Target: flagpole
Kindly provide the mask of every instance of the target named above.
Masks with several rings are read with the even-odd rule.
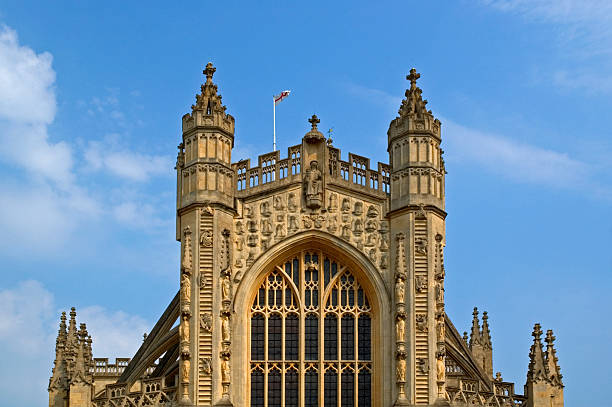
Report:
[[[275,124],[275,107],[276,105],[275,100],[273,95],[273,152],[276,151],[276,141]]]

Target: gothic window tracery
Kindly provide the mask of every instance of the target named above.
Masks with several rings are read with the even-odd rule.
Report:
[[[299,253],[274,266],[266,275],[255,295],[250,312],[250,406],[255,407],[312,407],[317,406],[352,407],[367,407],[372,405],[372,317],[372,309],[365,291],[350,268],[323,252],[316,250],[308,250]]]

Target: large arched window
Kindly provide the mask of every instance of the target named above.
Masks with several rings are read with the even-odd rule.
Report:
[[[250,317],[250,406],[255,407],[370,407],[372,403],[372,310],[366,293],[350,268],[320,250],[307,250],[299,253],[274,266],[266,275],[253,300]]]

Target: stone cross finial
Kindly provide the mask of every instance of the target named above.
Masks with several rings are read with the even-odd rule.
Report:
[[[317,130],[317,124],[321,122],[320,121],[316,115],[317,114],[313,114],[313,116],[308,120],[311,124],[312,128],[312,130]]]
[[[420,78],[420,74],[416,72],[416,68],[412,68],[409,75],[405,78],[411,82],[411,89],[415,89],[416,87],[416,80]]]
[[[206,83],[212,83],[212,78],[216,70],[216,68],[214,68],[212,62],[209,62],[206,66],[206,67],[203,71],[203,72],[206,76]]]

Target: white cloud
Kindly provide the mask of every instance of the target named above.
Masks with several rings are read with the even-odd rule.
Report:
[[[64,142],[53,143],[48,139],[47,127],[53,120],[57,109],[54,89],[55,73],[51,66],[52,56],[48,53],[36,54],[32,49],[20,45],[15,31],[3,25],[0,29],[0,157],[11,164],[16,165],[37,176],[49,179],[64,186],[72,183],[72,153],[70,147]]]
[[[3,350],[3,369],[0,369],[0,393],[5,401],[10,401],[10,405],[33,406],[45,405],[49,397],[46,390],[51,372],[60,312],[56,310],[54,295],[39,282],[30,280],[20,282],[16,286],[0,290],[0,309],[2,313],[0,320],[0,346]],[[77,310],[77,324],[85,322],[93,340],[94,357],[131,357],[142,342],[142,334],[151,329],[151,325],[139,316],[131,315],[121,311],[110,312],[102,307],[94,305]]]
[[[448,119],[443,119],[443,129],[444,148],[451,160],[462,162],[470,162],[484,167],[491,171],[505,176],[516,181],[558,187],[581,188],[590,182],[590,170],[587,164],[572,158],[568,154],[523,143],[518,142],[509,138],[472,129],[458,124]]]

